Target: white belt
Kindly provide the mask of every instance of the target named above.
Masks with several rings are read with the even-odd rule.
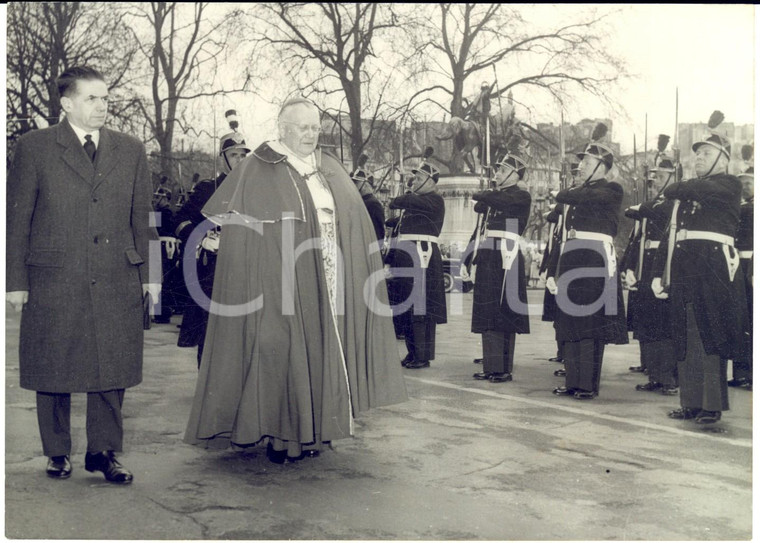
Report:
[[[752,258],[753,256],[753,250],[746,250],[742,251],[738,251],[739,253],[740,258],[747,259]]]
[[[165,244],[168,259],[173,259],[175,253],[179,242],[177,238],[170,236],[159,236],[160,241]]]
[[[571,241],[572,239],[603,241],[607,258],[607,267],[608,275],[610,278],[615,276],[615,271],[617,266],[615,249],[612,236],[596,232],[581,231],[577,231],[571,228],[567,233],[567,241]],[[561,251],[564,252],[564,243]]]
[[[397,239],[400,241],[424,241],[434,243],[438,243],[438,236],[427,235],[419,234],[400,234]]]
[[[492,230],[488,229],[487,232],[487,237],[499,238],[506,239],[511,239],[517,242],[521,241],[522,237],[518,234],[510,231]]]
[[[712,241],[733,247],[734,245],[734,238],[730,236],[709,231],[693,231],[682,229],[677,232],[676,237],[676,241],[693,240],[701,240]]]
[[[608,243],[613,245],[613,237],[609,235],[596,232],[581,231],[577,231],[571,228],[568,232],[568,239],[596,240]]]
[[[644,244],[645,250],[654,249],[658,249],[660,245],[660,241],[645,240],[645,246]]]

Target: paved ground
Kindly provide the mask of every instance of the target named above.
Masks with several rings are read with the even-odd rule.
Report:
[[[116,488],[84,470],[84,397],[73,396],[74,472],[69,481],[48,480],[37,434],[33,392],[18,389],[18,316],[10,312],[6,318],[6,425],[5,536],[11,538],[132,539],[249,539],[558,540],[746,540],[752,537],[752,393],[740,389],[730,391],[731,411],[712,429],[666,418],[666,412],[677,406],[677,398],[633,391],[642,378],[626,369],[638,360],[638,344],[607,347],[600,397],[588,403],[550,394],[562,381],[551,374],[559,365],[545,360],[555,352],[551,324],[532,318],[533,334],[517,339],[515,381],[503,384],[472,381],[472,358],[480,354],[479,338],[469,333],[470,294],[450,297],[450,323],[439,328],[438,357],[430,369],[405,371],[409,402],[373,411],[358,419],[355,438],[334,443],[334,449],[315,459],[279,466],[267,461],[262,450],[209,452],[181,442],[196,377],[194,350],[176,348],[177,325],[156,325],[147,333],[144,383],[127,392],[125,404],[126,450],[120,459],[135,473],[135,484]],[[541,291],[531,291],[531,302],[540,303]]]

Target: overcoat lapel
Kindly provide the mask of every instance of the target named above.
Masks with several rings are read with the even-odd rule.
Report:
[[[110,130],[103,128],[100,132],[100,138],[95,161],[95,169],[98,175],[95,177],[94,189],[107,179],[108,175],[116,165],[118,157],[117,149],[118,145],[118,141],[113,136]]]
[[[86,182],[92,184],[95,171],[94,166],[67,120],[57,125],[58,132],[57,143],[63,147],[62,156],[63,160]]]

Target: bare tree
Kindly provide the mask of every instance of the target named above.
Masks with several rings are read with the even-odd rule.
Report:
[[[236,38],[241,13],[237,8],[229,9],[224,13],[217,10],[214,20],[207,12],[210,3],[185,4],[181,3],[153,2],[149,4],[136,4],[131,12],[137,23],[133,32],[149,68],[142,74],[150,83],[150,97],[136,97],[132,103],[140,112],[158,146],[162,174],[175,178],[176,164],[172,153],[177,132],[194,134],[192,123],[182,121],[190,115],[191,106],[198,98],[215,96],[244,91],[249,80],[246,70],[240,70],[239,81],[229,82],[232,88],[224,88],[217,78],[218,69],[226,59],[231,45]],[[140,33],[138,29],[147,21],[150,35]]]
[[[7,71],[8,77],[6,92],[8,112],[7,135],[9,143],[33,127],[57,123],[62,112],[55,80],[65,69],[77,65],[88,65],[101,71],[107,80],[112,97],[116,98],[109,106],[112,120],[117,123],[124,119],[119,98],[128,80],[136,49],[125,24],[123,11],[104,3],[59,2],[53,3],[38,3],[19,2],[8,5]]]
[[[377,130],[384,131],[393,112],[382,112],[387,101],[386,94],[391,86],[394,70],[388,68],[387,59],[377,59],[375,48],[378,42],[397,26],[393,6],[373,3],[268,3],[256,6],[253,13],[255,22],[252,28],[254,42],[266,45],[282,63],[290,79],[307,95],[321,95],[326,101],[333,96],[343,96],[341,100],[333,99],[339,107],[325,107],[325,113],[333,119],[350,142],[352,160],[354,164]],[[343,98],[348,112],[348,128],[343,123]],[[304,73],[309,74],[307,81],[302,77]]]
[[[562,102],[574,92],[580,91],[608,101],[608,87],[626,75],[625,66],[605,49],[605,16],[592,12],[573,16],[575,20],[547,29],[524,19],[525,6],[512,6],[500,3],[487,4],[469,3],[458,4],[443,3],[430,7],[424,16],[417,16],[404,26],[407,31],[409,43],[414,43],[413,54],[426,60],[421,65],[427,84],[410,97],[410,106],[422,99],[437,103],[452,116],[466,118],[471,104],[464,95],[467,82],[478,75],[490,82],[496,78],[496,72],[510,74],[509,79],[491,83],[488,97],[498,103],[502,96],[517,88],[527,88],[534,92],[542,92]]]

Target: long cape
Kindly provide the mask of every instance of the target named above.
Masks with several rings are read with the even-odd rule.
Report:
[[[337,319],[332,316],[320,250],[307,249],[309,241],[319,239],[319,224],[306,182],[284,158],[264,143],[236,167],[204,208],[204,214],[223,224],[205,348],[185,442],[218,446],[254,443],[267,436],[306,444],[337,439],[352,434],[352,416],[370,408],[402,402],[407,398],[389,309],[380,314],[379,304],[388,305],[379,252],[370,253],[370,247],[377,246],[372,225],[361,198],[338,160],[322,154],[320,169],[335,199],[337,240],[343,259],[343,272],[338,281],[344,287],[338,303]],[[259,299],[262,306],[252,311],[237,311],[247,303]],[[374,290],[372,311],[365,300],[365,293]],[[291,265],[287,256],[294,251],[303,251]]]

